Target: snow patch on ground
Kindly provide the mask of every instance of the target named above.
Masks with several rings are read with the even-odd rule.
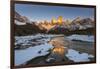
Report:
[[[94,42],[94,36],[89,36],[91,35],[87,36],[89,35],[79,35],[76,34],[66,37],[67,39],[74,40],[78,40],[90,42]]]
[[[79,51],[73,50],[74,49],[69,49],[68,51],[68,55],[67,53],[66,56],[68,59],[75,61],[73,62],[81,62],[90,61],[89,57],[90,58],[94,58],[94,56],[92,55],[90,55],[86,53],[81,53],[80,55]]]
[[[36,57],[40,56],[44,56],[50,53],[47,51],[52,48],[53,48],[53,46],[49,44],[45,43],[44,45],[34,46],[36,47],[30,47],[26,49],[22,50],[15,50],[15,65],[26,64],[24,63]],[[41,53],[38,52],[41,51]]]
[[[25,22],[21,22],[17,20],[15,20],[15,24],[18,25],[26,25],[26,23]]]
[[[32,41],[30,40],[36,39],[38,41],[36,42],[44,43],[48,41],[50,41],[51,38],[56,36],[60,36],[58,35],[54,35],[48,34],[50,35],[46,34],[38,34],[36,35],[23,36],[15,36],[15,45],[24,45],[22,44],[27,45],[32,45],[34,41]]]
[[[45,61],[50,62],[51,60],[55,60],[55,58],[49,58]]]

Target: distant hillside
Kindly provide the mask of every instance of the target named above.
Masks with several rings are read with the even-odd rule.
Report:
[[[90,35],[94,35],[96,33],[94,31],[96,30],[93,28],[86,28],[88,29],[76,30],[71,31],[67,29],[59,29],[55,30],[57,29],[53,30],[51,30],[47,33],[54,34],[62,34],[66,35],[79,34]]]
[[[20,36],[29,35],[39,33],[45,33],[46,30],[41,30],[34,24],[29,24],[25,25],[21,26],[23,25],[15,25],[15,34],[14,32],[15,35]]]
[[[14,34],[18,36],[29,35],[39,33],[45,33],[46,30],[44,29],[41,30],[36,24],[35,22],[31,22],[26,16],[21,16],[19,13],[15,12],[15,20],[14,25],[15,33]]]

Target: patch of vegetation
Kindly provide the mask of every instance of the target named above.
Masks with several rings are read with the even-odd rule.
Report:
[[[14,26],[15,30],[13,31],[15,31],[14,35],[21,36],[29,35],[34,34],[36,34],[40,32],[40,33],[44,33],[46,31],[44,30],[40,30],[37,26],[33,24],[34,25],[30,24],[26,24],[28,25],[16,25]]]
[[[47,33],[54,34],[59,34],[70,35],[74,34],[87,35],[94,35],[96,33],[94,31],[96,30],[93,28],[87,28],[89,29],[77,30],[73,30],[71,31],[67,29],[59,29],[51,30]]]

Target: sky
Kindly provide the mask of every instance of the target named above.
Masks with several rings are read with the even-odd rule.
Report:
[[[67,7],[63,6],[53,6],[43,5],[39,5],[25,4],[15,4],[15,11],[19,13],[20,15],[28,17],[31,21],[42,21],[46,20],[49,21],[53,18],[57,18],[56,19],[60,16],[62,16],[64,20],[69,19],[73,20],[74,19],[77,17],[86,18],[94,18],[94,8],[90,8],[76,7],[69,7],[65,6]]]

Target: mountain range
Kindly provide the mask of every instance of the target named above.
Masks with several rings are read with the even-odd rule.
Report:
[[[20,15],[18,12],[15,12],[14,20],[15,30],[15,35],[25,35],[29,34],[42,33],[54,33],[52,34],[56,33],[59,34],[57,33],[64,34],[69,34],[67,33],[74,31],[72,32],[79,31],[77,32],[86,31],[90,31],[90,34],[94,29],[95,23],[93,19],[89,18],[84,18],[78,17],[73,20],[70,21],[70,20],[63,21],[62,24],[59,25],[59,23],[54,24],[51,22],[43,21],[45,22],[39,22],[41,23],[34,22],[29,20],[28,17]]]

